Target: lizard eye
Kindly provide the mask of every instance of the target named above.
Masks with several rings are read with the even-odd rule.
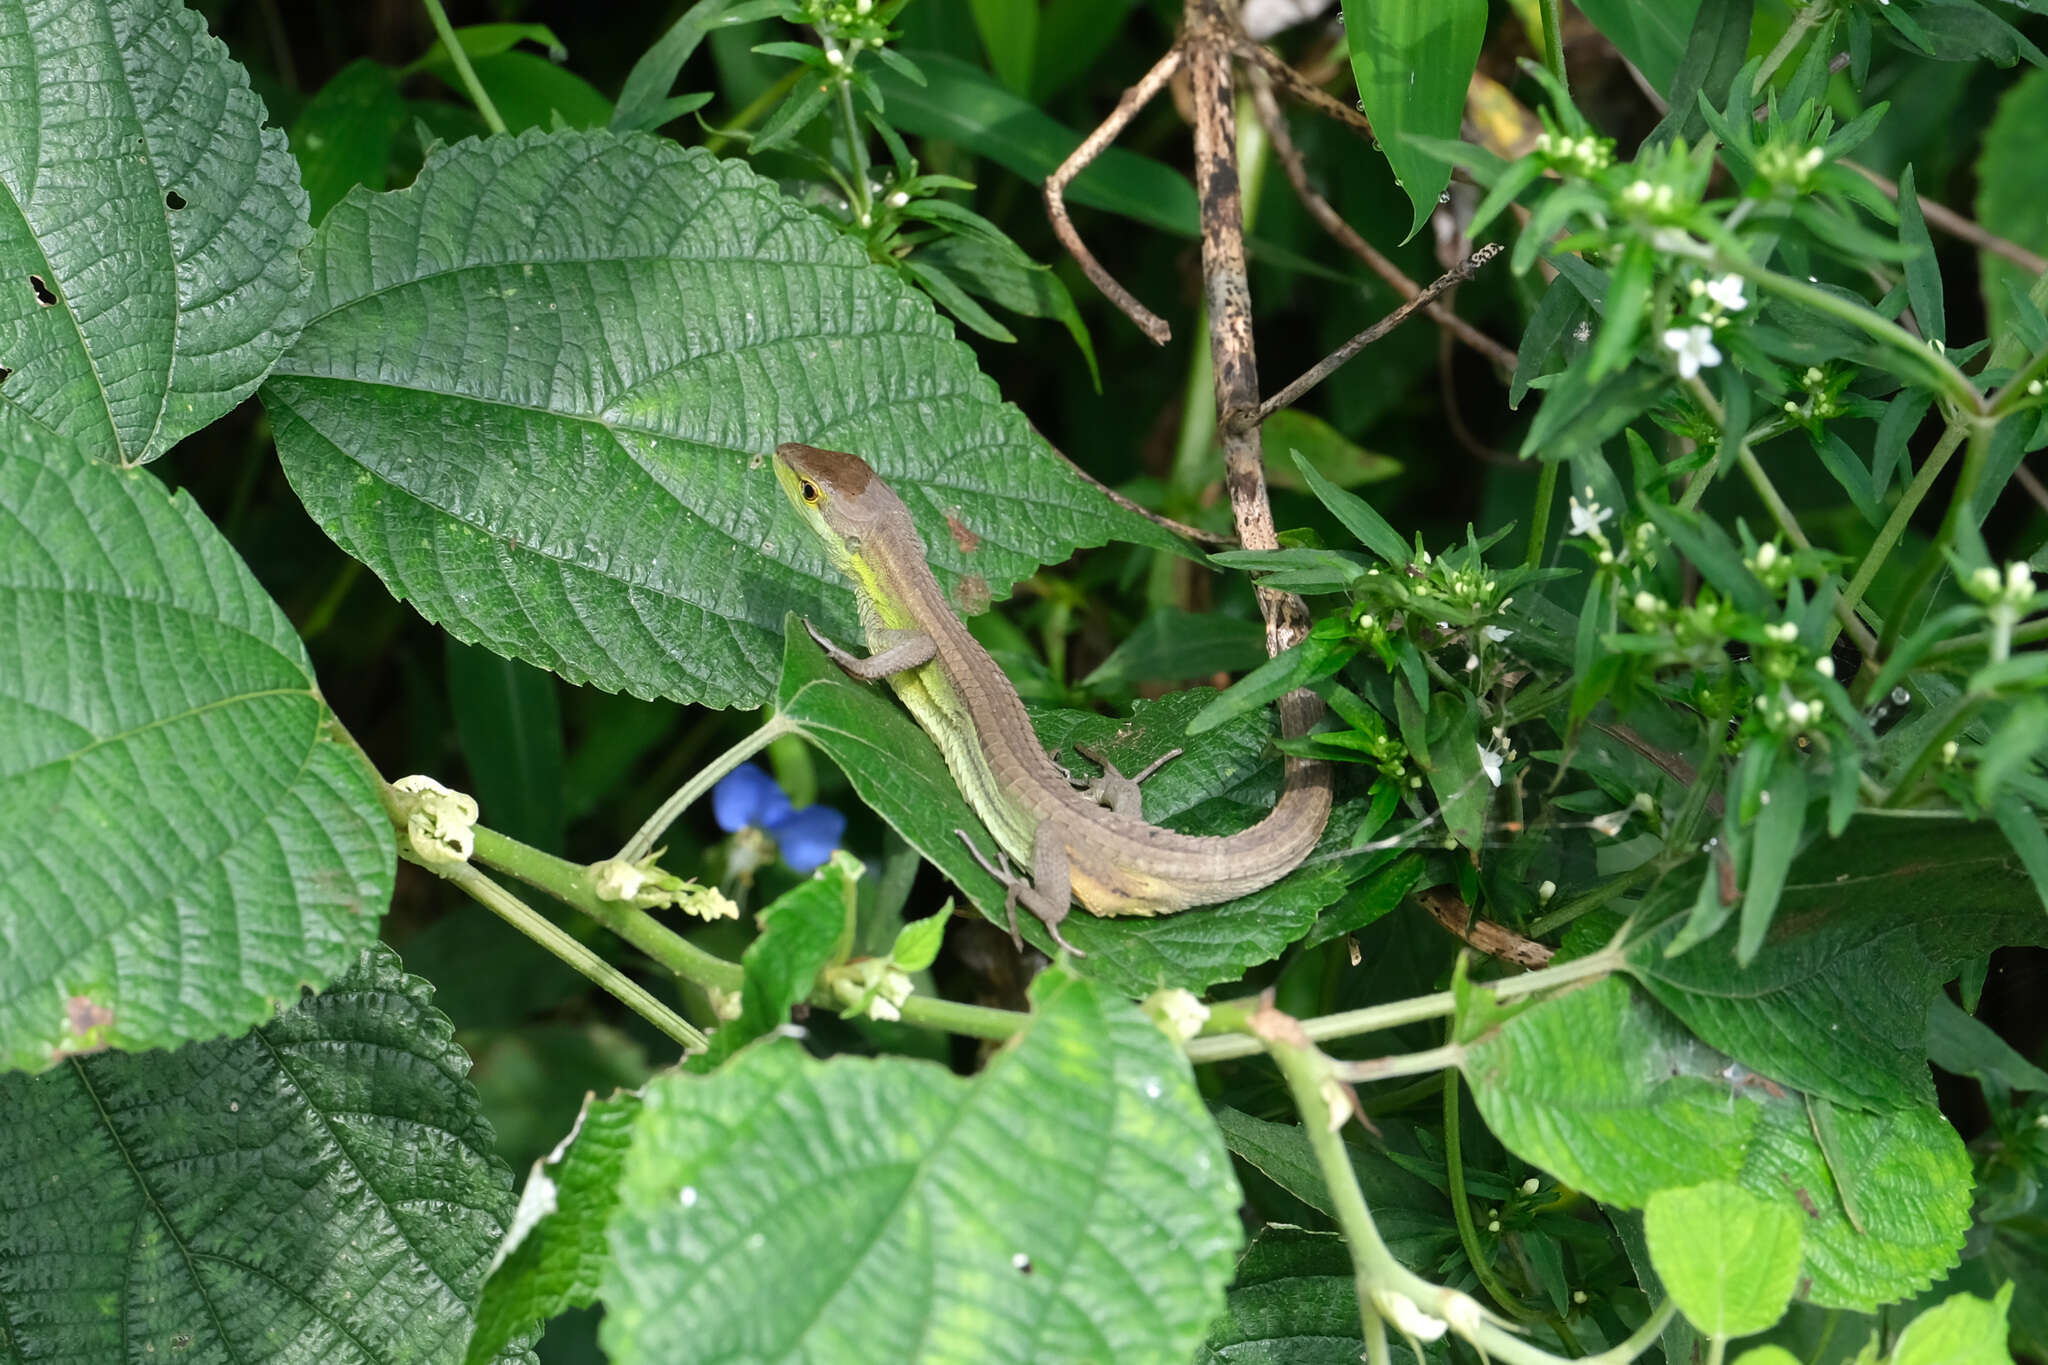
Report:
[[[800,495],[806,504],[816,504],[819,499],[819,492],[815,484],[808,480],[802,480],[800,484]]]

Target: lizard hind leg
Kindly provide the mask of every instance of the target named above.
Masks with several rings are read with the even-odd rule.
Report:
[[[984,855],[966,830],[954,830],[978,865],[1006,888],[1005,906],[1013,939],[1021,952],[1023,944],[1016,917],[1016,908],[1020,903],[1044,924],[1057,947],[1077,958],[1088,955],[1065,940],[1059,929],[1071,906],[1071,878],[1067,851],[1053,839],[1039,839],[1034,849],[1033,878],[1027,879],[1011,868],[999,849],[994,862]]]

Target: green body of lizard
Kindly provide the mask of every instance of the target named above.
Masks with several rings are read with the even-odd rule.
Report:
[[[989,828],[1001,850],[1029,871],[1026,877],[984,857],[964,831],[961,836],[980,863],[1006,885],[1013,932],[1018,903],[1043,920],[1064,948],[1058,927],[1074,899],[1097,915],[1157,915],[1232,899],[1275,882],[1301,863],[1319,839],[1332,806],[1327,764],[1289,756],[1282,795],[1267,818],[1236,835],[1190,837],[1140,819],[1136,783],[1105,765],[1106,777],[1079,791],[1043,749],[1013,685],[956,615],[928,565],[925,546],[905,505],[865,462],[853,455],[787,443],[776,450],[775,473],[803,521],[819,536],[833,565],[854,584],[870,656],[861,660],[812,631],[834,661],[856,679],[887,681],[942,752],[960,790]],[[1293,693],[1280,702],[1285,733],[1305,733],[1320,705],[1307,693]]]

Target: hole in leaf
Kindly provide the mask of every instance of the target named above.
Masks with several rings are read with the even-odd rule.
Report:
[[[11,377],[13,372],[12,368],[0,364],[0,384],[4,384],[7,378]]]
[[[36,297],[37,301],[41,306],[48,307],[54,305],[57,301],[57,297],[40,275],[31,274],[28,278]]]
[[[174,190],[166,192],[165,201],[166,207],[174,211],[183,209],[188,202]]]

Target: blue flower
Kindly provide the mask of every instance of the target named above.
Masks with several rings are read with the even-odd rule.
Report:
[[[772,839],[786,865],[801,875],[807,875],[823,864],[837,847],[846,827],[846,816],[828,806],[816,805],[797,810],[771,776],[760,767],[749,762],[735,769],[716,784],[712,794],[715,822],[730,835],[749,829],[757,830]],[[748,875],[758,863],[751,862],[740,871]]]

